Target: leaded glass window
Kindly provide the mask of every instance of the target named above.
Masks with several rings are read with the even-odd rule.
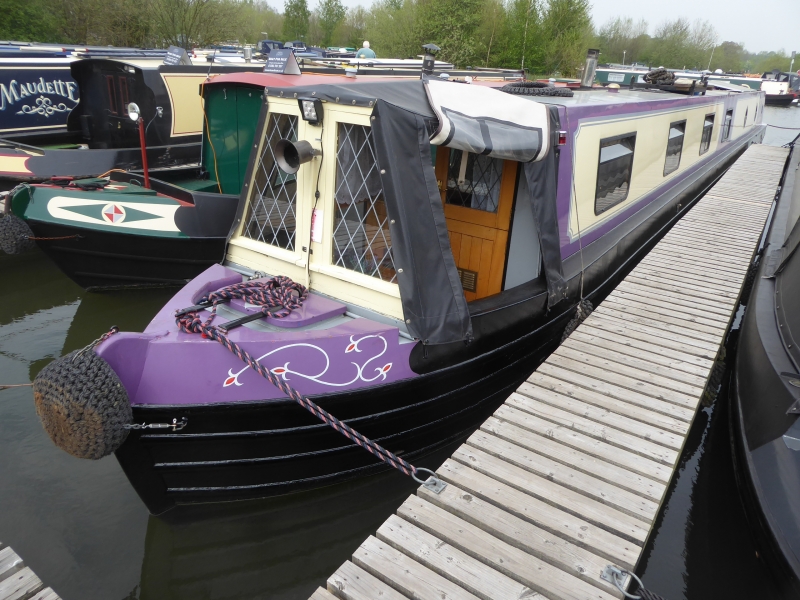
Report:
[[[447,182],[446,203],[489,212],[496,213],[498,208],[503,166],[503,160],[466,152],[459,150],[451,149],[449,159]]]
[[[283,139],[297,141],[297,132],[298,118],[292,115],[269,113],[265,141],[256,168],[252,195],[250,199],[242,235],[251,239],[290,250],[295,250],[297,181],[294,174],[288,174],[281,170],[276,163],[274,150],[278,142]]]
[[[396,282],[396,272],[391,250],[391,238],[381,180],[370,127],[339,122],[338,129],[334,222],[332,245],[334,265],[342,267],[390,282]]]

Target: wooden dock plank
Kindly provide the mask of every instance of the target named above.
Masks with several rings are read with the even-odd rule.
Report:
[[[560,355],[593,365],[601,365],[616,373],[633,375],[642,372],[650,374],[650,382],[666,388],[693,394],[699,387],[701,391],[705,386],[707,376],[702,376],[669,367],[662,366],[657,362],[637,358],[628,354],[611,353],[607,352],[608,348],[595,347],[577,338],[573,340],[567,340],[559,349]]]
[[[482,446],[464,445],[453,454],[453,458],[486,475],[562,509],[609,532],[640,544],[645,540],[647,531],[641,519],[628,514],[559,484],[547,477],[542,477],[510,460],[506,460],[504,456],[498,456],[486,451],[489,447],[488,443]],[[481,436],[479,431],[469,439],[479,442],[492,440],[491,436]],[[521,454],[517,453],[510,458],[521,458]]]
[[[51,588],[45,586],[32,570],[24,564],[23,559],[9,546],[0,541],[0,600],[61,600]]]
[[[682,435],[629,417],[610,408],[602,408],[574,398],[548,387],[541,387],[527,381],[522,383],[516,393],[535,401],[526,405],[520,404],[516,406],[522,410],[532,411],[542,417],[555,422],[565,418],[579,417],[593,423],[618,430],[679,452],[683,444]]]
[[[622,596],[598,577],[606,563],[634,569],[655,521],[736,305],[785,163],[786,149],[755,146],[748,149],[722,179],[681,219],[575,331],[437,471],[448,485],[439,495],[421,486],[381,527],[328,582],[328,590],[342,600],[368,598],[538,598],[581,600]],[[360,590],[350,581],[359,579]]]
[[[428,525],[424,509],[416,513],[408,506],[412,501],[413,496],[398,509],[398,514],[405,518],[390,516],[377,531],[377,537],[400,551],[405,553],[444,577],[456,582],[481,599],[486,600],[497,597],[519,598],[531,593],[531,589],[461,550],[458,545],[449,540],[444,540],[429,531],[438,531],[437,527],[424,527]],[[457,519],[449,513],[442,511],[446,518]],[[460,536],[453,536],[457,538],[466,537],[462,529]],[[425,528],[417,527],[417,523]]]
[[[469,465],[450,459],[436,471],[448,483],[513,515],[561,538],[569,543],[620,564],[632,565],[639,552],[639,544],[595,525],[586,520],[525,492],[502,481],[485,474]],[[479,464],[471,460],[468,453],[465,460]],[[424,487],[418,493],[423,494]]]
[[[565,571],[596,585],[593,574],[601,570],[607,564],[608,560],[518,517],[511,513],[451,484],[439,495],[421,487],[417,493],[419,497],[434,505],[444,509],[493,536]]]
[[[336,600],[337,597],[330,593],[326,590],[322,588],[318,588],[310,598],[310,600]]]
[[[426,530],[462,551],[491,566],[495,570],[554,600],[578,600],[583,599],[610,600],[621,596],[617,593],[612,595],[610,586],[587,582],[499,539],[443,509],[432,504],[417,496],[410,496],[398,510],[398,515]],[[516,597],[500,594],[488,597]]]
[[[4,600],[26,600],[38,591],[43,588],[43,583],[30,568],[25,567],[0,582],[0,597]]]
[[[537,399],[541,402],[557,402],[560,407],[568,410],[572,410],[573,403],[579,403],[582,411],[588,410],[592,407],[598,408],[609,413],[622,416],[646,425],[652,425],[660,432],[665,432],[661,436],[666,437],[670,434],[683,435],[688,425],[687,421],[629,403],[595,391],[577,386],[570,382],[559,380],[543,373],[538,372],[531,375],[528,380],[521,385],[518,391],[526,395],[532,395],[526,386],[530,384],[535,384],[535,388],[538,392]],[[554,392],[553,396],[547,395],[546,391]]]
[[[406,597],[356,565],[347,560],[327,581],[327,591],[332,593],[336,597],[342,600],[405,600]]]
[[[640,393],[658,400],[667,401],[686,408],[693,408],[694,402],[690,393],[665,388],[651,381],[650,376],[645,372],[638,372],[632,368],[628,374],[607,370],[601,365],[597,365],[560,354],[550,356],[550,363],[555,366],[559,366],[570,371],[592,377],[597,380],[627,388],[628,390]]]
[[[408,597],[421,600],[474,600],[478,597],[431,570],[412,558],[371,535],[353,554],[353,562],[374,576]]]
[[[612,399],[687,422],[691,421],[693,414],[690,408],[683,407],[630,389],[617,383],[594,379],[589,375],[574,371],[556,364],[547,363],[536,370],[539,375],[545,374],[566,384],[580,387],[589,391],[593,391]],[[537,379],[528,379],[536,384]]]
[[[580,342],[582,348],[587,345],[599,350],[603,349],[621,357],[635,357],[642,361],[670,369],[684,372],[699,377],[706,375],[711,365],[712,361],[667,349],[655,344],[620,335],[607,331],[591,327],[587,327],[579,331],[575,331],[567,341]]]
[[[663,492],[663,485],[643,477],[634,475],[601,460],[582,457],[580,461],[572,459],[580,454],[559,449],[554,452],[552,448],[543,450],[541,454],[516,444],[508,438],[492,435],[484,431],[474,433],[469,439],[470,446],[499,458],[550,481],[642,520],[647,520],[657,508],[658,492]],[[616,485],[611,481],[615,475],[625,480]],[[560,462],[556,458],[563,458],[565,462]]]

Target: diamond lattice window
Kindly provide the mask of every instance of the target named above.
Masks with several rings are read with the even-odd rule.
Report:
[[[381,180],[370,127],[344,123],[339,123],[338,130],[334,227],[332,243],[334,264],[345,268],[390,282],[396,282],[396,272],[391,250],[391,239]]]
[[[287,174],[278,167],[275,158],[275,147],[282,138],[297,142],[297,131],[298,117],[289,115],[270,113],[262,152],[257,164],[254,179],[254,187],[245,218],[243,236],[262,242],[290,250],[295,250],[297,181],[294,174]]]
[[[503,160],[451,149],[449,159],[446,199],[446,203],[489,212],[496,213],[498,208],[503,166]]]

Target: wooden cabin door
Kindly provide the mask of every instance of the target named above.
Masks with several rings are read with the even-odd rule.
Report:
[[[436,150],[435,170],[444,208],[452,250],[467,302],[501,292],[505,266],[517,171],[517,163],[439,146]]]

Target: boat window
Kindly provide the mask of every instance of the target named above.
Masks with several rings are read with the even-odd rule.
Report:
[[[497,213],[500,193],[500,185],[503,169],[503,160],[457,150],[450,150],[445,203],[493,213]]]
[[[700,155],[706,153],[709,149],[711,141],[715,117],[714,113],[705,116],[699,152]]]
[[[663,174],[665,177],[679,168],[685,134],[686,120],[671,123],[669,130],[666,157]]]
[[[731,135],[733,116],[733,110],[731,109],[726,112],[723,129],[723,141],[729,140]]]
[[[335,204],[332,245],[334,265],[342,267],[389,282],[396,282],[396,272],[391,250],[391,238],[381,180],[370,127],[340,122],[338,126]]]
[[[297,182],[294,174],[288,174],[281,170],[276,163],[274,151],[278,142],[283,139],[297,142],[297,131],[298,117],[289,115],[270,113],[265,140],[254,178],[254,191],[250,199],[242,235],[251,239],[290,250],[295,250],[296,210]]]
[[[600,140],[600,153],[596,188],[595,209],[595,214],[599,215],[625,200],[628,196],[631,178],[636,137],[635,133],[607,138]]]
[[[115,93],[114,76],[105,76],[109,100],[108,104],[108,108],[110,113],[116,115],[118,114],[116,94]]]
[[[746,108],[744,119],[743,126],[746,126],[747,125],[747,121],[749,110],[749,108]]]
[[[127,78],[123,76],[119,78],[120,97],[121,103],[121,107],[124,115],[128,116],[128,108],[129,100],[128,83]]]

